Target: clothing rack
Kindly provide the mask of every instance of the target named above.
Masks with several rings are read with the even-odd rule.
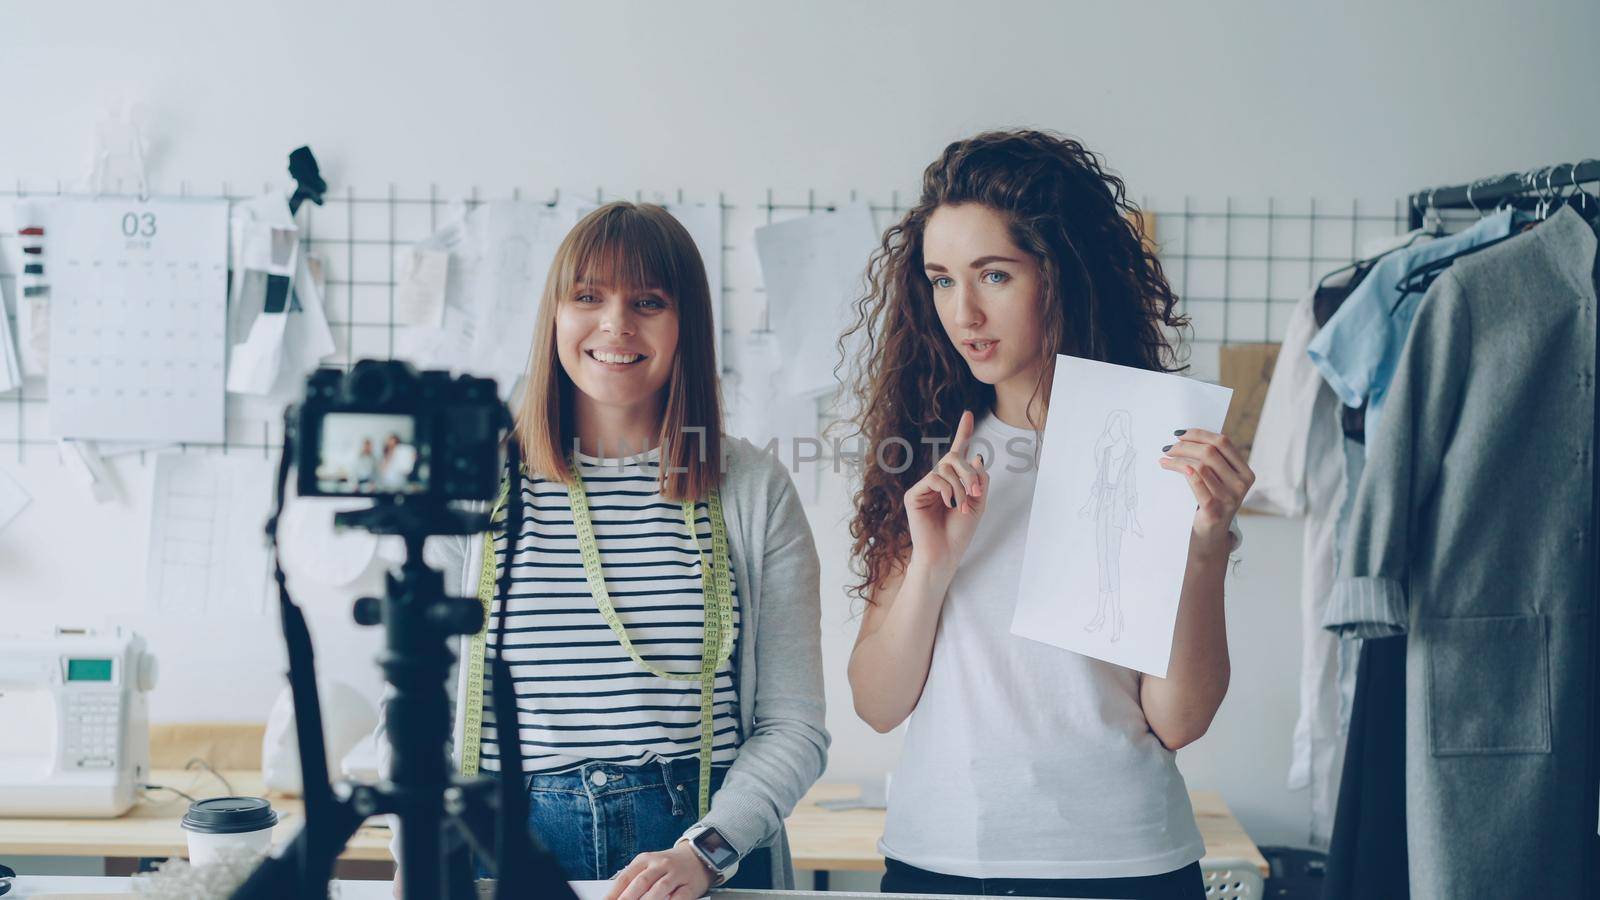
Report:
[[[1600,183],[1600,160],[1589,159],[1576,163],[1562,163],[1539,169],[1487,178],[1464,185],[1425,189],[1409,195],[1408,202],[1411,229],[1422,228],[1426,212],[1448,209],[1487,212],[1506,202],[1519,208],[1532,207],[1589,183]],[[1591,637],[1589,659],[1590,706],[1587,727],[1589,755],[1583,785],[1594,805],[1588,808],[1600,809],[1600,658],[1600,558],[1600,390],[1595,391],[1594,445],[1591,450],[1590,596],[1598,602],[1591,616]],[[1600,896],[1600,836],[1592,819],[1582,823],[1590,840],[1590,850],[1585,856],[1585,880],[1588,896]],[[1595,371],[1600,371],[1600,326],[1597,326]],[[1600,264],[1594,269],[1600,291]]]
[[[1591,159],[1576,163],[1562,163],[1539,169],[1491,177],[1463,185],[1424,189],[1411,194],[1408,200],[1410,229],[1422,227],[1427,210],[1461,210],[1490,211],[1503,201],[1522,202],[1529,205],[1536,204],[1542,194],[1547,197],[1591,182],[1600,183],[1600,160]]]

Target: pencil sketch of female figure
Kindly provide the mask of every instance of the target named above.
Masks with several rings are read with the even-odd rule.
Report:
[[[1078,514],[1083,518],[1094,517],[1097,556],[1099,601],[1097,613],[1084,629],[1089,632],[1098,632],[1110,618],[1112,642],[1119,641],[1123,630],[1123,615],[1120,599],[1120,561],[1123,532],[1130,529],[1136,536],[1142,537],[1142,529],[1137,518],[1137,500],[1131,418],[1128,411],[1118,409],[1109,413],[1102,432],[1094,445],[1095,475],[1088,498]]]

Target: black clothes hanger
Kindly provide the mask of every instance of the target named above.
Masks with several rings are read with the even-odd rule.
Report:
[[[1319,328],[1325,325],[1369,274],[1379,261],[1393,253],[1410,247],[1423,237],[1436,237],[1443,234],[1443,226],[1436,210],[1430,208],[1424,227],[1412,235],[1405,243],[1372,257],[1358,260],[1327,273],[1318,282],[1313,298],[1314,320]],[[1350,273],[1349,277],[1336,286],[1328,283],[1344,273]]]
[[[1390,309],[1390,316],[1394,314],[1407,296],[1417,293],[1424,293],[1441,274],[1452,266],[1455,261],[1489,248],[1516,236],[1537,222],[1513,229],[1509,234],[1431,261],[1408,272],[1397,285],[1401,295]]]

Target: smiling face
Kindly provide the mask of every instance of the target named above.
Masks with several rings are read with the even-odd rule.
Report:
[[[560,365],[579,393],[586,399],[600,405],[632,409],[645,405],[658,406],[673,370],[679,335],[679,312],[671,297],[658,288],[630,288],[578,279],[570,295],[559,299],[555,317],[555,343]]]
[[[993,208],[975,203],[939,206],[929,217],[923,233],[923,261],[938,317],[949,340],[957,347],[975,378],[998,389],[1024,387],[1031,393],[1044,360],[1042,276],[1033,256],[1015,245],[1005,217]]]

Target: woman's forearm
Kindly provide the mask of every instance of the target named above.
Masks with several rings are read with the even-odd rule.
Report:
[[[872,629],[858,639],[849,663],[848,674],[857,714],[878,732],[889,732],[910,714],[919,700],[929,669],[940,611],[953,574],[933,569],[912,559],[892,596],[878,595],[879,608],[870,609],[862,629]]]
[[[1221,547],[1204,547],[1192,542],[1180,600],[1167,676],[1165,678],[1144,677],[1141,688],[1141,701],[1149,726],[1166,747],[1175,750],[1194,741],[1206,732],[1226,693],[1230,674],[1224,607],[1224,583],[1229,551]]]

